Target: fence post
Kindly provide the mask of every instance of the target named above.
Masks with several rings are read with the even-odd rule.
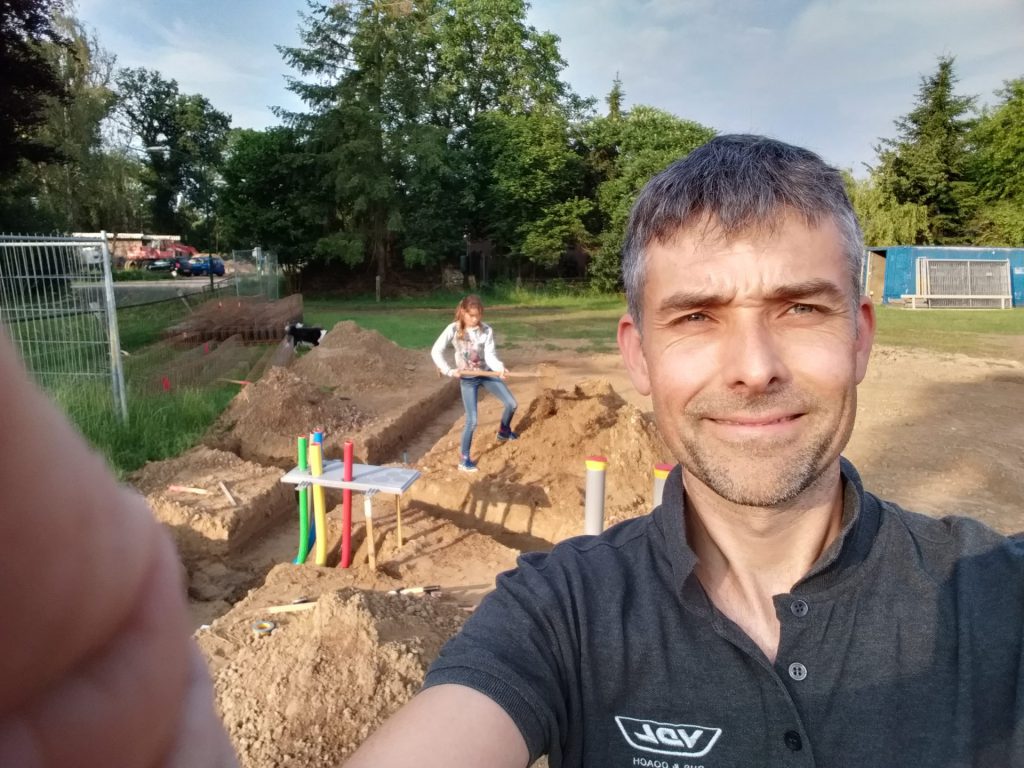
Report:
[[[101,231],[100,235],[101,243],[101,257],[104,279],[104,291],[107,314],[108,334],[108,344],[110,353],[111,375],[114,400],[122,423],[127,423],[128,419],[127,396],[123,370],[115,294],[113,284],[111,255],[108,246],[108,241],[106,231]]]

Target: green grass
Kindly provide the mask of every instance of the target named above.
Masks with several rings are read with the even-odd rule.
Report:
[[[501,344],[509,348],[554,341],[583,342],[587,351],[609,351],[614,348],[616,323],[626,306],[619,296],[552,296],[544,294],[530,295],[521,292],[519,303],[492,303],[485,298],[485,321],[494,326]],[[428,349],[448,322],[452,321],[455,307],[461,295],[443,295],[431,297],[421,297],[377,303],[352,300],[311,299],[304,302],[305,323],[331,329],[338,322],[350,320],[367,329],[375,330],[400,346],[413,349]]]
[[[1024,334],[1024,310],[968,310],[960,309],[936,310],[909,310],[879,305],[876,309],[880,329],[884,328],[886,333],[895,335],[903,333],[918,334],[936,332],[951,333],[975,333]]]
[[[486,307],[485,320],[495,327],[502,349],[522,349],[532,346],[550,351],[570,344],[582,353],[615,351],[615,325],[625,306],[622,296],[530,294],[524,291],[506,290],[498,296],[484,298]],[[879,306],[877,343],[922,348],[940,352],[1019,358],[1024,344],[1024,310],[908,310]],[[427,349],[447,322],[451,321],[453,308],[462,294],[436,294],[431,296],[375,303],[372,299],[335,300],[320,298],[306,301],[306,322],[328,328],[342,320],[353,320],[362,327],[375,330],[405,348]]]
[[[200,390],[188,389],[157,393],[130,391],[128,396],[129,412],[128,422],[123,425],[112,407],[109,389],[106,385],[78,386],[58,389],[50,392],[94,447],[105,455],[111,465],[121,477],[150,461],[174,457],[195,445],[237,392],[237,387],[228,385]]]
[[[1018,358],[1024,345],[1024,310],[910,310],[880,306],[876,310],[878,319],[877,324],[876,343],[890,345],[922,348],[940,352],[965,354],[979,356],[1011,357]]]

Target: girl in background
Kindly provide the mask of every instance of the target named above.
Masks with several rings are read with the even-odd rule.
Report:
[[[435,342],[431,351],[433,362],[444,375],[461,379],[461,393],[466,415],[460,450],[459,470],[476,473],[478,464],[471,460],[470,449],[477,422],[478,390],[482,387],[501,400],[504,407],[497,438],[500,442],[518,439],[518,435],[511,430],[511,422],[517,407],[517,402],[505,382],[508,369],[496,356],[493,329],[482,321],[484,309],[481,299],[475,295],[468,295],[460,301],[455,312],[455,321],[447,326]],[[443,352],[449,343],[454,349],[455,367],[449,365]]]

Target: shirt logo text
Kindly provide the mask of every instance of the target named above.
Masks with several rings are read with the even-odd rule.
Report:
[[[691,724],[672,724],[620,716],[616,716],[615,720],[629,745],[643,751],[659,754],[686,757],[702,757],[710,751],[721,735],[723,729]]]

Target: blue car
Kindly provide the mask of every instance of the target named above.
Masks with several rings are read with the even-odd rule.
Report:
[[[216,257],[193,257],[189,262],[192,276],[208,276],[212,270],[213,276],[224,276],[225,272],[225,266],[223,261]]]

